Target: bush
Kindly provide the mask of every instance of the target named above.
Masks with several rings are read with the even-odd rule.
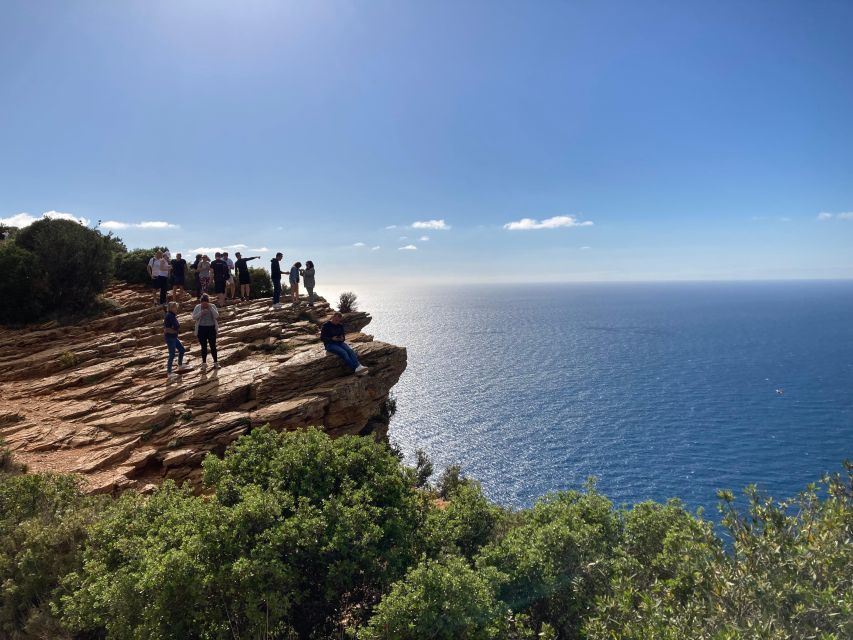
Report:
[[[608,594],[613,556],[620,540],[620,524],[609,501],[590,486],[586,493],[570,491],[550,495],[538,500],[521,525],[509,531],[503,539],[483,548],[477,559],[478,568],[498,570],[500,577],[498,596],[512,611],[527,613],[537,631],[545,624],[550,625],[560,639],[582,638],[581,626],[598,597]]]
[[[338,309],[340,313],[349,313],[357,310],[357,295],[352,292],[344,292],[340,294],[339,301],[339,305]]]
[[[0,299],[4,300],[0,308],[0,323],[23,323],[37,318],[44,312],[44,305],[48,303],[48,289],[44,273],[35,254],[19,246],[9,239],[0,243]]]
[[[326,636],[345,618],[356,623],[366,615],[394,580],[401,578],[414,559],[423,509],[402,467],[382,446],[367,438],[345,437],[334,440],[315,430],[281,434],[259,428],[237,442],[221,460],[210,455],[204,462],[204,480],[215,493],[214,499],[195,497],[168,484],[150,499],[126,493],[107,519],[93,527],[82,571],[68,578],[69,595],[62,600],[67,624],[76,632],[97,632],[103,628],[110,636],[151,638],[248,637]]]
[[[19,231],[15,241],[17,245],[35,255],[46,287],[42,305],[44,311],[77,312],[89,308],[94,302],[97,295],[103,291],[113,273],[113,259],[114,239],[70,220],[42,219]]]
[[[102,501],[81,495],[75,479],[69,476],[45,475],[0,475],[0,638],[60,637],[65,635],[50,608],[58,604],[61,578],[79,568],[82,548],[87,526],[96,518],[103,505]]]
[[[250,267],[249,271],[251,279],[251,299],[267,298],[271,298],[273,289],[271,279],[269,274],[265,269]]]
[[[452,556],[437,560],[426,560],[406,575],[405,579],[393,585],[390,592],[378,606],[368,626],[357,637],[369,640],[420,640],[427,638],[438,640],[475,640],[505,637],[508,613],[503,605],[496,600],[491,580],[484,574],[471,569],[464,560]]]
[[[115,264],[114,275],[116,279],[135,284],[150,284],[151,279],[147,269],[148,262],[155,255],[157,251],[166,251],[167,247],[156,247],[149,249],[136,249],[132,251],[123,253],[116,253],[114,259]]]
[[[440,508],[432,509],[428,514],[425,529],[426,534],[427,553],[433,557],[448,553],[461,555],[471,561],[483,546],[493,540],[497,524],[501,516],[501,511],[484,497],[478,483],[470,482],[458,487],[447,504]]]

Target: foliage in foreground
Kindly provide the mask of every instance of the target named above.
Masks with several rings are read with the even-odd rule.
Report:
[[[259,428],[233,445],[222,459],[208,457],[204,464],[209,495],[195,496],[169,482],[151,497],[127,493],[118,500],[83,497],[70,477],[0,473],[0,637],[208,638],[532,639],[695,638],[853,638],[853,468],[810,487],[794,501],[776,503],[749,488],[746,512],[736,511],[731,493],[721,492],[722,538],[713,524],[685,510],[678,500],[617,509],[590,484],[584,491],[559,492],[542,498],[530,509],[510,513],[488,502],[476,484],[452,469],[431,486],[423,458],[418,470],[405,468],[388,448],[367,438],[348,437],[332,440],[314,430],[283,434]]]

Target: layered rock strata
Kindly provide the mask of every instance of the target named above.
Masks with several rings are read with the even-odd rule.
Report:
[[[387,418],[383,420],[383,404],[406,366],[406,349],[377,341],[360,331],[372,320],[366,312],[345,315],[349,341],[369,370],[368,376],[353,376],[337,357],[326,353],[318,337],[320,324],[332,313],[322,299],[313,310],[285,307],[276,312],[265,299],[222,308],[218,340],[220,369],[200,370],[200,348],[192,332],[191,312],[195,301],[183,303],[179,315],[182,325],[180,339],[188,349],[185,363],[191,369],[171,383],[165,377],[166,350],[162,330],[163,311],[152,304],[150,291],[115,285],[104,294],[114,309],[103,317],[71,326],[42,325],[25,329],[0,329],[0,435],[17,459],[31,471],[73,472],[79,474],[89,492],[116,492],[131,488],[148,491],[167,478],[199,484],[202,459],[210,452],[222,452],[227,445],[256,426],[268,424],[279,430],[316,426],[333,436],[366,433],[387,428]]]

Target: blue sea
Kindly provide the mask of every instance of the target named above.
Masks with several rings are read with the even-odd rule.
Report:
[[[525,507],[549,491],[582,487],[588,476],[597,476],[599,488],[617,504],[679,497],[691,508],[702,507],[714,518],[717,488],[741,489],[752,482],[778,499],[794,495],[826,472],[840,470],[843,458],[853,458],[853,281],[807,282],[512,285],[358,290],[361,307],[374,315],[369,329],[377,338],[408,347],[408,368],[395,390],[398,408],[389,433],[411,462],[417,449],[426,450],[439,470],[454,462],[481,484],[488,497],[506,506]]]

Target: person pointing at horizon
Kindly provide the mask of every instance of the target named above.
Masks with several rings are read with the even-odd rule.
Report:
[[[261,257],[258,256],[243,258],[240,252],[236,252],[235,255],[237,259],[235,262],[235,267],[238,273],[238,277],[240,289],[240,301],[246,301],[250,299],[251,280],[251,276],[247,262]]]

